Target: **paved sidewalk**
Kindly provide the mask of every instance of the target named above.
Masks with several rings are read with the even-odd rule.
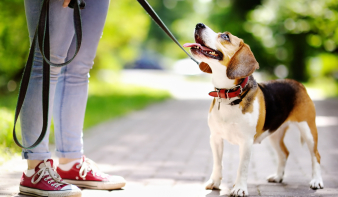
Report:
[[[235,180],[239,157],[238,152],[238,147],[225,142],[223,162],[224,169],[221,190],[204,190],[203,184],[210,176],[212,165],[212,158],[209,143],[209,132],[207,124],[207,114],[211,100],[170,100],[163,103],[153,105],[141,111],[133,113],[126,117],[99,125],[86,132],[84,138],[86,156],[97,162],[102,170],[108,173],[121,175],[125,177],[128,182],[124,190],[109,191],[83,190],[83,196],[103,196],[126,197],[136,196],[143,197],[206,197],[227,196]],[[286,169],[286,173],[283,183],[267,183],[265,179],[268,175],[274,172],[276,167],[276,158],[268,139],[264,140],[262,144],[254,146],[249,172],[248,184],[250,196],[338,196],[338,100],[315,101],[317,110],[317,121],[319,133],[319,150],[322,157],[322,174],[325,186],[323,190],[311,190],[308,184],[311,178],[311,165],[309,152],[306,146],[302,147],[300,143],[299,132],[292,128],[288,131],[285,141],[290,153]],[[25,167],[25,162],[19,158],[15,158],[0,168],[0,195],[11,196],[23,196],[18,193],[18,186],[22,171]]]

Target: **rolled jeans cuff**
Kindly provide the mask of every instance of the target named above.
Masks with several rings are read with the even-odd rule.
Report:
[[[51,153],[49,152],[33,152],[29,150],[23,150],[22,153],[22,159],[35,160],[42,160],[51,158]]]

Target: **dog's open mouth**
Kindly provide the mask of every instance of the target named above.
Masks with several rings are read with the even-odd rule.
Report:
[[[207,57],[219,60],[222,60],[223,58],[223,57],[222,53],[218,51],[205,46],[203,44],[195,43],[187,43],[182,46],[186,47],[190,47],[192,52],[195,52],[203,55]]]

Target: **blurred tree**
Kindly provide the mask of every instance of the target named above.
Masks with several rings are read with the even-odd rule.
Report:
[[[124,64],[136,58],[140,50],[140,45],[146,38],[149,28],[150,19],[136,0],[124,0],[122,1],[111,1],[108,15],[102,39],[100,42],[93,72],[95,77],[95,71],[101,69],[107,69],[118,70],[122,68]],[[7,93],[15,90],[18,86],[23,68],[27,59],[29,47],[29,41],[23,0],[0,0],[0,59],[0,94]]]
[[[21,71],[25,63],[29,47],[29,41],[27,28],[24,7],[23,0],[1,0],[0,3],[0,45],[0,93],[2,93],[15,89],[17,85],[15,81],[19,80],[21,76]]]
[[[94,69],[107,69],[120,70],[124,64],[136,58],[140,52],[141,45],[146,38],[150,27],[150,19],[136,0],[124,0],[122,1],[111,1],[107,18],[102,38],[99,44],[95,65]]]
[[[338,33],[338,0],[264,0],[261,5],[250,11],[248,17],[249,21],[244,26],[246,31],[251,32],[254,37],[261,43],[269,57],[275,56],[270,66],[274,66],[278,64],[284,64],[290,69],[290,77],[302,81],[306,81],[310,77],[306,71],[306,61],[308,57],[317,56],[322,53],[329,53],[337,55]],[[338,65],[332,66],[331,74],[338,69]]]
[[[194,1],[190,0],[164,0],[160,1],[156,0],[148,0],[149,3],[162,20],[179,41],[182,42],[182,37],[191,40],[192,36],[193,28],[196,23],[190,21],[191,28],[189,27],[187,19],[192,18],[195,14],[193,7]],[[152,21],[150,27],[147,39],[143,46],[146,50],[155,51],[167,57],[175,59],[180,58],[185,58],[186,56],[176,45],[163,31],[162,29],[158,27],[156,23]]]

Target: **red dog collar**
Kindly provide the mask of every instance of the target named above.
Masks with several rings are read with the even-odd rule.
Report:
[[[209,92],[209,95],[213,97],[226,98],[230,98],[228,99],[239,96],[242,93],[243,89],[246,85],[248,81],[248,77],[246,77],[240,85],[237,85],[230,89],[217,89],[216,87],[216,91]],[[236,87],[238,87],[237,90],[233,91]]]

